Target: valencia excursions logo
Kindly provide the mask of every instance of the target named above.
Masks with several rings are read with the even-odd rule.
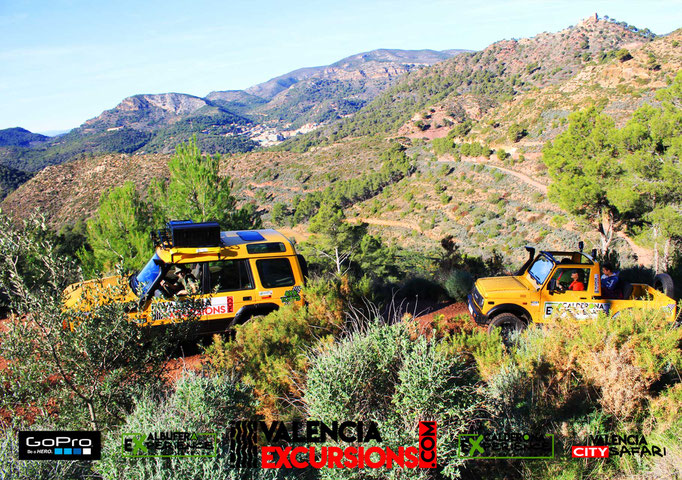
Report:
[[[236,421],[231,424],[228,441],[228,451],[230,464],[237,468],[244,467],[271,469],[280,468],[359,468],[437,468],[437,425],[435,421],[420,421],[418,427],[419,445],[401,446],[396,449],[376,445],[383,442],[376,422],[334,421],[330,423],[318,421],[296,421],[289,423],[275,421],[268,425],[262,421]],[[331,442],[349,444],[345,446],[325,444]]]

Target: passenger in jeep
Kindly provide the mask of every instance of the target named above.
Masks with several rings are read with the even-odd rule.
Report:
[[[614,272],[614,267],[609,263],[602,263],[602,270],[601,282],[602,286],[602,297],[607,298],[616,299],[623,298],[622,287],[618,272]]]
[[[191,272],[190,269],[183,265],[176,268],[175,272],[178,277],[178,283],[182,285],[182,289],[177,292],[177,295],[193,295],[199,292],[199,283],[198,281]]]

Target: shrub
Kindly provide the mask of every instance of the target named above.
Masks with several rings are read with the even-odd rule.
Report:
[[[193,327],[192,316],[197,307],[193,300],[184,301],[179,317],[186,316],[187,322],[169,325],[163,336],[129,321],[127,311],[132,305],[108,300],[124,297],[128,290],[125,277],[99,279],[82,286],[90,295],[84,294],[73,309],[64,309],[64,289],[69,283],[78,279],[79,271],[71,260],[59,256],[53,243],[46,238],[44,221],[38,217],[30,217],[19,230],[4,215],[0,219],[0,282],[3,291],[10,293],[12,315],[2,338],[2,354],[9,367],[0,371],[0,383],[4,388],[0,406],[15,414],[30,405],[43,414],[60,413],[53,421],[72,428],[88,426],[95,431],[101,425],[119,421],[131,408],[133,400],[145,386],[152,387],[162,383],[167,358],[180,339],[188,338]]]
[[[622,48],[615,52],[616,57],[620,62],[624,62],[629,60],[633,58],[628,49]]]
[[[466,300],[468,294],[473,284],[473,280],[471,275],[469,272],[462,270],[453,270],[444,277],[442,283],[449,296],[456,301],[462,301]]]
[[[127,478],[146,480],[181,478],[190,480],[243,478],[246,472],[233,469],[228,464],[229,456],[221,451],[216,458],[126,458],[121,456],[121,433],[134,432],[146,433],[174,431],[216,433],[219,442],[227,433],[230,421],[254,420],[256,412],[256,404],[250,388],[225,376],[202,377],[188,372],[177,383],[174,391],[165,398],[150,393],[140,398],[133,413],[128,416],[122,426],[109,434],[103,442],[102,460],[95,467],[105,480]],[[255,474],[257,478],[264,478],[263,470],[254,471],[249,470],[248,474]]]
[[[364,332],[357,331],[331,348],[312,357],[305,397],[309,417],[328,422],[343,419],[358,421],[376,420],[384,445],[397,450],[398,446],[416,446],[418,420],[436,420],[438,424],[438,457],[442,475],[448,478],[457,478],[464,460],[457,458],[457,434],[464,433],[473,421],[473,413],[478,406],[478,398],[472,388],[475,380],[460,357],[451,355],[423,336],[415,336],[416,325],[412,320],[391,325],[373,324]],[[426,470],[403,470],[396,468],[389,470],[363,470],[363,478],[428,478],[431,473]],[[323,478],[353,478],[357,473],[350,470],[335,469],[322,471]]]
[[[514,123],[509,126],[507,134],[510,140],[515,143],[522,139],[522,138],[528,134],[527,130],[521,125],[517,123]]]
[[[206,349],[209,368],[216,373],[226,373],[234,370],[242,376],[244,382],[255,387],[261,403],[261,407],[273,413],[285,407],[277,400],[286,397],[296,397],[300,395],[299,387],[307,367],[307,352],[321,344],[330,343],[341,328],[344,320],[342,290],[348,286],[339,282],[318,280],[307,285],[302,293],[308,305],[287,305],[265,316],[253,318],[244,324],[236,327],[235,339],[225,342],[216,335],[213,344]]]
[[[521,335],[517,347],[502,361],[493,355],[494,362],[483,362],[477,359],[481,376],[488,380],[488,385],[509,383],[495,378],[496,375],[510,376],[510,364],[514,364],[531,381],[527,386],[533,393],[533,403],[529,408],[530,415],[536,424],[561,418],[569,418],[597,410],[612,418],[625,421],[641,417],[650,401],[656,397],[662,383],[681,381],[677,373],[682,366],[682,352],[678,349],[682,336],[680,329],[673,329],[663,315],[657,312],[635,311],[624,311],[616,318],[604,316],[588,323],[578,323],[572,318],[558,318],[544,329],[530,328]],[[519,384],[512,387],[518,392]]]
[[[556,215],[552,217],[551,221],[556,227],[561,229],[562,228],[568,223],[568,219],[564,216],[560,215]]]

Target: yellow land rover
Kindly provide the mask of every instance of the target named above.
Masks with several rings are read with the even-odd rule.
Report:
[[[222,332],[236,324],[244,322],[254,315],[265,315],[287,303],[302,303],[301,291],[307,271],[305,259],[297,254],[289,239],[275,230],[222,231],[216,222],[170,221],[166,228],[152,234],[157,251],[143,268],[129,277],[122,293],[114,300],[130,303],[130,320],[139,324],[155,326],[177,321],[176,314],[184,300],[191,297],[194,307],[192,316],[199,319],[200,333]],[[121,277],[110,277],[106,279],[72,285],[66,289],[66,308],[79,308],[79,303],[92,292],[94,282],[106,286],[122,281]]]
[[[522,330],[531,322],[546,323],[555,315],[568,315],[578,320],[594,318],[601,312],[615,316],[625,309],[663,309],[672,323],[676,318],[676,305],[672,280],[666,273],[655,276],[654,287],[644,284],[631,284],[623,281],[617,296],[608,294],[602,289],[600,264],[590,255],[582,253],[582,244],[579,252],[556,251],[541,251],[536,257],[534,248],[526,247],[529,254],[528,260],[514,276],[491,277],[478,279],[468,297],[468,310],[477,324],[489,326],[488,332],[501,328],[503,337],[507,339],[511,332]]]

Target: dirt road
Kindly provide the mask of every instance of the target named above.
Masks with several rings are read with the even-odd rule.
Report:
[[[485,165],[485,166],[496,169],[513,176],[534,187],[546,195],[548,191],[547,186],[520,172],[502,167],[477,159],[462,159],[463,162]],[[638,264],[649,267],[653,264],[653,250],[637,245],[623,232],[618,232],[617,237],[622,238],[636,255]],[[438,161],[445,162],[453,162],[453,160],[441,159]]]

